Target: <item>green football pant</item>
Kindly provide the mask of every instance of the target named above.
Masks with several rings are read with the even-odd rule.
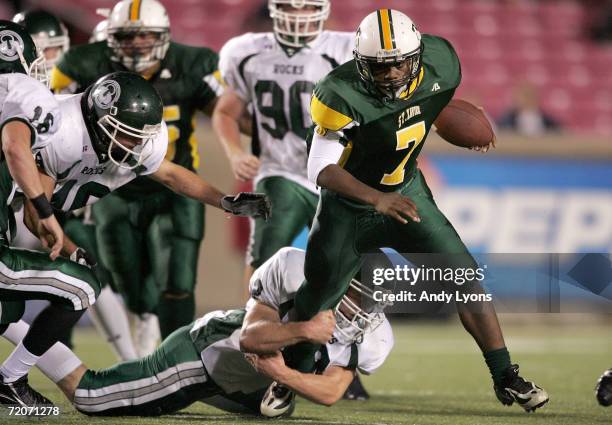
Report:
[[[82,248],[95,258],[97,262],[95,270],[96,275],[101,284],[102,289],[109,283],[114,290],[115,289],[109,271],[104,267],[99,258],[100,258],[96,241],[96,230],[94,224],[86,224],[81,217],[71,216],[64,222],[63,227],[65,234],[78,246]]]
[[[18,321],[23,315],[25,300],[48,300],[69,310],[78,311],[84,310],[94,303],[100,290],[100,285],[95,275],[89,268],[63,258],[59,258],[52,262],[47,253],[11,248],[7,244],[9,230],[14,224],[11,209],[5,205],[12,190],[12,181],[7,164],[3,161],[0,165],[0,205],[4,205],[0,211],[0,324],[7,324]]]
[[[168,335],[171,331],[192,321],[195,313],[195,302],[194,293],[197,275],[197,263],[200,244],[204,234],[204,206],[198,202],[165,190],[139,200],[128,200],[116,194],[111,194],[99,201],[93,208],[99,253],[103,264],[109,269],[113,280],[124,297],[129,310],[137,314],[148,313],[159,313],[162,336]]]
[[[264,193],[270,198],[272,205],[272,216],[266,221],[261,218],[251,221],[251,236],[247,256],[247,263],[255,268],[259,267],[282,247],[290,246],[292,242],[306,226],[310,226],[315,213],[319,196],[296,183],[283,177],[273,176],[261,180],[256,186],[256,192]]]
[[[176,412],[203,398],[212,396],[220,392],[220,388],[207,377],[200,355],[192,341],[189,332],[191,324],[175,331],[150,355],[142,359],[121,363],[110,368],[97,371],[89,370],[84,374],[75,392],[74,405],[80,412],[90,415],[121,416],[156,416]]]
[[[417,170],[411,180],[401,189],[401,193],[409,197],[416,205],[421,222],[417,223],[409,220],[407,224],[400,223],[394,219],[376,212],[373,208],[346,199],[331,191],[323,190],[307,245],[304,273],[306,279],[297,293],[295,300],[296,320],[308,320],[319,311],[332,308],[337,304],[348,288],[350,282],[361,266],[360,254],[372,253],[383,247],[392,248],[401,253],[429,253],[452,254],[452,266],[459,266],[458,261],[465,267],[475,267],[475,262],[452,225],[438,208],[422,174]],[[311,371],[313,345],[301,344],[287,353],[288,360],[292,366],[305,371]]]

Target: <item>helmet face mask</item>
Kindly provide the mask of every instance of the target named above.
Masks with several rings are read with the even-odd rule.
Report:
[[[329,0],[269,0],[268,6],[273,23],[274,33],[278,42],[285,46],[292,48],[301,48],[314,39],[323,31],[323,25],[329,16],[330,10],[330,4]]]
[[[161,125],[145,125],[142,130],[123,124],[109,113],[98,120],[97,124],[108,139],[108,146],[106,154],[111,161],[120,168],[130,169],[134,169],[138,167],[149,157],[152,152],[152,145],[153,141],[159,134],[161,129]]]
[[[384,322],[385,318],[383,310],[392,303],[376,301],[372,290],[355,279],[353,279],[350,284],[347,292],[341,299],[334,310],[336,321],[336,332],[340,336],[347,342],[353,342],[360,343],[365,335],[374,331],[378,326]]]
[[[126,69],[131,71],[141,73],[161,63],[167,53],[170,43],[170,25],[166,9],[156,0],[143,0],[139,1],[123,0],[116,4],[110,13],[106,30],[108,47],[113,51],[112,61],[120,62]]]
[[[108,31],[108,44],[113,50],[115,55],[124,66],[128,69],[135,72],[141,72],[150,68],[163,60],[169,46],[170,35],[168,30],[150,28],[124,29]]]
[[[410,18],[402,13],[394,10],[382,9],[368,15],[361,23],[356,34],[356,45],[353,53],[358,71],[367,88],[372,90],[383,97],[389,97],[393,99],[418,79],[422,66],[423,45],[421,41],[421,35]]]
[[[45,58],[35,44],[31,37],[23,27],[13,22],[7,21],[0,21],[0,73],[23,73],[41,82],[49,88],[49,80]]]
[[[116,72],[103,77],[87,89],[84,101],[85,111],[84,116],[91,138],[94,149],[102,162],[109,160],[119,167],[126,169],[134,169],[140,166],[153,152],[153,144],[162,130],[162,114],[163,108],[161,98],[150,83],[137,74],[129,72]]]

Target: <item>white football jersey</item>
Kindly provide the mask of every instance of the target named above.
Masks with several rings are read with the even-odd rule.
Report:
[[[282,320],[286,322],[292,314],[291,307],[297,291],[304,280],[303,270],[306,251],[288,247],[280,250],[255,271],[250,281],[249,289],[251,297],[247,304],[247,311],[258,301],[276,308],[282,316]],[[226,393],[233,393],[237,391],[244,393],[251,393],[267,387],[271,382],[270,378],[258,373],[245,359],[239,345],[240,329],[236,329],[230,337],[221,339],[205,348],[201,353],[202,360],[209,375]],[[392,349],[394,341],[390,323],[385,319],[382,324],[373,331],[365,334],[361,343],[343,343],[340,335],[334,334],[333,343],[326,344],[326,352],[330,362],[327,366],[337,366],[357,369],[366,374],[374,373],[383,363]],[[204,326],[213,318],[219,318],[232,312],[214,311],[197,320],[191,331],[196,331]]]
[[[37,161],[47,174],[56,180],[56,185],[52,199],[54,207],[63,211],[71,211],[85,206],[94,202],[140,175],[145,175],[157,172],[165,156],[168,144],[167,127],[163,122],[159,136],[145,147],[149,153],[142,165],[133,170],[119,167],[109,160],[101,164],[93,146],[81,110],[81,100],[83,93],[74,95],[57,95],[63,119],[58,135],[60,143],[52,143],[39,150],[36,154]]]
[[[276,40],[273,33],[248,33],[229,40],[220,51],[219,69],[225,82],[234,89],[238,96],[253,107],[257,133],[253,138],[253,143],[259,143],[261,167],[256,178],[256,183],[264,177],[281,176],[296,182],[317,194],[317,187],[308,180],[306,172],[307,158],[305,138],[312,123],[309,110],[311,95],[316,83],[337,66],[351,59],[354,42],[354,33],[325,31],[308,46],[296,51],[290,56]]]
[[[7,121],[18,119],[29,125],[33,130],[32,150],[35,151],[47,145],[53,139],[61,125],[61,115],[58,103],[51,92],[41,83],[25,74],[17,73],[0,74],[0,129]]]

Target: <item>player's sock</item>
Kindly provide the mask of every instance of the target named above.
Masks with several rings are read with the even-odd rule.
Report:
[[[20,378],[28,374],[29,371],[37,362],[40,357],[33,354],[20,342],[9,356],[0,367],[0,375],[2,375],[4,383],[9,383],[17,381]]]
[[[52,382],[57,383],[78,367],[82,362],[70,349],[59,341],[40,357],[36,365]],[[20,322],[12,323],[2,335],[2,336],[15,345],[19,345],[29,330],[29,325],[21,319]]]
[[[157,309],[162,340],[175,330],[190,323],[194,320],[195,310],[195,300],[193,292],[185,296],[181,297],[166,293],[162,293]]]
[[[33,354],[39,356],[43,354],[53,345],[57,342],[67,329],[72,328],[83,314],[85,310],[75,311],[66,309],[55,304],[51,304],[40,313],[33,321],[27,334],[23,340],[23,345]]]
[[[90,315],[97,329],[107,340],[112,346],[118,358],[123,361],[132,360],[138,358],[134,344],[131,337],[130,328],[126,312],[116,293],[109,286],[105,286],[101,291],[94,305],[90,311]]]
[[[510,355],[506,347],[490,351],[484,353],[485,360],[488,367],[490,371],[494,384],[497,386],[501,385],[504,378],[504,371],[511,366]]]

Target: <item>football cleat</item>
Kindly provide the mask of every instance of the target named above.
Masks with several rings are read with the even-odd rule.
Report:
[[[0,404],[9,405],[16,405],[24,407],[31,407],[54,406],[52,402],[34,389],[29,385],[27,375],[24,376],[13,382],[5,383],[0,379]]]
[[[370,397],[368,393],[364,387],[360,379],[359,375],[356,374],[353,380],[346,390],[343,396],[343,399],[348,400],[356,400],[361,401],[368,400]]]
[[[282,416],[286,417],[291,415],[293,413],[295,406],[295,393],[288,388],[274,381],[269,387],[264,396],[260,405],[260,411],[262,415],[271,418],[277,418]]]
[[[161,338],[158,319],[156,315],[151,313],[144,313],[135,317],[134,332],[134,343],[138,357],[142,358],[154,352],[157,347],[158,342]]]
[[[612,405],[612,369],[609,369],[603,373],[599,379],[596,385],[595,390],[596,397],[599,404],[606,407]]]
[[[549,397],[546,391],[529,381],[525,381],[519,374],[519,366],[515,364],[506,369],[504,373],[504,380],[501,386],[493,386],[497,397],[502,404],[509,406],[516,402],[527,412],[532,412],[541,407],[549,401]]]

